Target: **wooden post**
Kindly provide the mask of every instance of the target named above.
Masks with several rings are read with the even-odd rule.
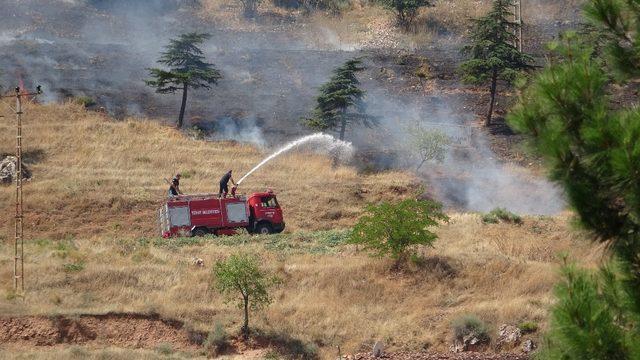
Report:
[[[15,227],[14,250],[14,291],[24,293],[24,255],[23,218],[22,171],[22,96],[20,87],[16,87],[16,129],[16,183],[15,212]]]

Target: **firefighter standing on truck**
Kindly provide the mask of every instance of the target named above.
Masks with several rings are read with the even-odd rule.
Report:
[[[234,186],[238,186],[235,182],[232,177],[232,170],[230,170],[221,178],[220,182],[219,197],[224,197],[225,199],[229,191],[228,186],[228,182],[231,181]]]
[[[173,197],[184,194],[180,191],[179,185],[179,182],[181,177],[181,173],[177,173],[172,180],[170,184],[169,193],[169,197]]]

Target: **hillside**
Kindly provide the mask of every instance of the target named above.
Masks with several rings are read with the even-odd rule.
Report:
[[[286,355],[302,347],[323,357],[334,356],[337,345],[345,352],[366,351],[374,340],[382,340],[392,349],[447,351],[449,345],[451,321],[462,314],[475,314],[488,323],[493,335],[500,324],[532,321],[544,328],[561,251],[586,264],[597,264],[601,251],[581,239],[568,225],[568,216],[526,218],[523,225],[500,224],[484,225],[476,214],[451,214],[452,221],[439,229],[435,248],[421,250],[425,260],[403,272],[392,271],[389,261],[372,258],[345,244],[346,232],[366,203],[412,195],[416,189],[414,178],[404,173],[391,172],[365,176],[348,167],[331,168],[330,159],[317,155],[293,153],[256,172],[243,186],[244,191],[274,187],[284,209],[288,226],[286,234],[263,237],[235,237],[162,240],[156,235],[154,211],[167,190],[162,178],[178,170],[189,175],[183,182],[185,191],[208,192],[224,169],[232,168],[242,175],[265,155],[253,147],[227,142],[210,142],[190,139],[174,129],[144,120],[115,121],[72,104],[60,105],[28,105],[25,118],[25,144],[33,177],[25,187],[27,235],[26,249],[27,295],[24,301],[15,297],[8,283],[3,283],[0,312],[13,320],[3,325],[4,357],[12,357],[16,348],[27,346],[33,357],[47,358],[54,353],[100,356],[99,347],[112,346],[102,354],[143,357],[170,349],[190,358],[205,351],[187,334],[208,332],[219,322],[231,335],[237,332],[241,314],[232,304],[225,304],[211,286],[211,267],[216,261],[240,250],[260,253],[265,266],[284,280],[274,295],[275,302],[251,321],[266,334],[264,342],[252,345],[264,352],[271,347]],[[12,221],[3,215],[0,278],[10,278]],[[167,319],[186,324],[192,331],[172,335],[153,319]],[[10,123],[2,124],[2,152],[10,152],[13,139]],[[3,214],[11,214],[13,189],[6,186],[1,189]],[[234,347],[232,352],[248,355],[251,348]],[[192,265],[193,257],[204,259],[203,268]],[[50,328],[51,315],[65,315]],[[66,335],[52,338],[47,335],[62,329]],[[86,315],[114,313],[91,320]],[[141,325],[126,325],[132,315]],[[119,328],[117,338],[104,332]],[[64,350],[69,343],[83,347]],[[130,352],[140,347],[152,352]]]
[[[188,193],[218,192],[218,180],[229,169],[234,169],[237,179],[268,155],[254,147],[231,142],[214,142],[190,139],[174,129],[145,119],[113,120],[99,113],[86,111],[79,105],[69,103],[65,105],[31,105],[26,108],[24,139],[27,166],[33,171],[33,179],[25,185],[24,194],[30,238],[60,239],[114,236],[154,236],[158,233],[155,214],[169,187],[163,179],[170,179],[177,172],[183,173],[182,190]],[[275,160],[246,179],[239,191],[249,193],[270,188],[276,191],[284,208],[288,230],[319,230],[352,225],[366,203],[410,195],[418,191],[419,181],[407,173],[391,172],[365,176],[348,167],[332,168],[330,159],[305,153],[291,153]],[[13,122],[0,123],[0,153],[13,153],[15,141]],[[6,215],[13,210],[13,187],[3,186],[0,207]],[[11,239],[13,219],[3,216],[0,220],[3,239]]]

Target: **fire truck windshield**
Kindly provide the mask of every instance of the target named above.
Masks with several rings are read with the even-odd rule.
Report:
[[[278,207],[278,203],[275,197],[264,197],[266,198],[262,198],[262,201],[263,207],[272,208],[276,208]]]

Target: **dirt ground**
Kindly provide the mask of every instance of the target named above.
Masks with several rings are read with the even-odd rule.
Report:
[[[195,356],[203,354],[202,347],[206,334],[188,329],[179,321],[164,319],[158,315],[150,315],[131,313],[109,313],[102,315],[46,316],[32,316],[0,318],[0,343],[6,348],[34,347],[49,350],[71,345],[82,345],[88,348],[115,347],[128,349],[155,348],[164,347],[189,353]],[[525,360],[529,357],[523,354],[465,353],[460,354],[428,352],[397,352],[384,355],[378,359],[463,360]],[[229,359],[240,358],[261,359],[268,355],[270,351],[284,345],[264,337],[258,337],[246,342],[236,338],[230,340],[229,345],[221,356]],[[343,355],[342,359],[355,360],[375,359],[371,354],[361,353],[352,355]]]
[[[156,315],[143,315],[131,313],[108,313],[103,315],[49,316],[35,316],[0,318],[0,343],[30,346],[52,346],[61,344],[94,345],[109,345],[132,348],[151,348],[164,343],[170,343],[176,349],[194,350],[200,346],[194,340],[203,335],[186,330],[180,321],[165,320]]]
[[[347,359],[359,360],[380,359],[403,360],[485,360],[524,360],[529,359],[529,355],[519,354],[504,354],[482,353],[477,353],[473,352],[467,353],[442,353],[420,352],[398,352],[396,353],[384,354],[380,357],[376,358],[370,354],[357,354],[352,357],[347,357]]]

